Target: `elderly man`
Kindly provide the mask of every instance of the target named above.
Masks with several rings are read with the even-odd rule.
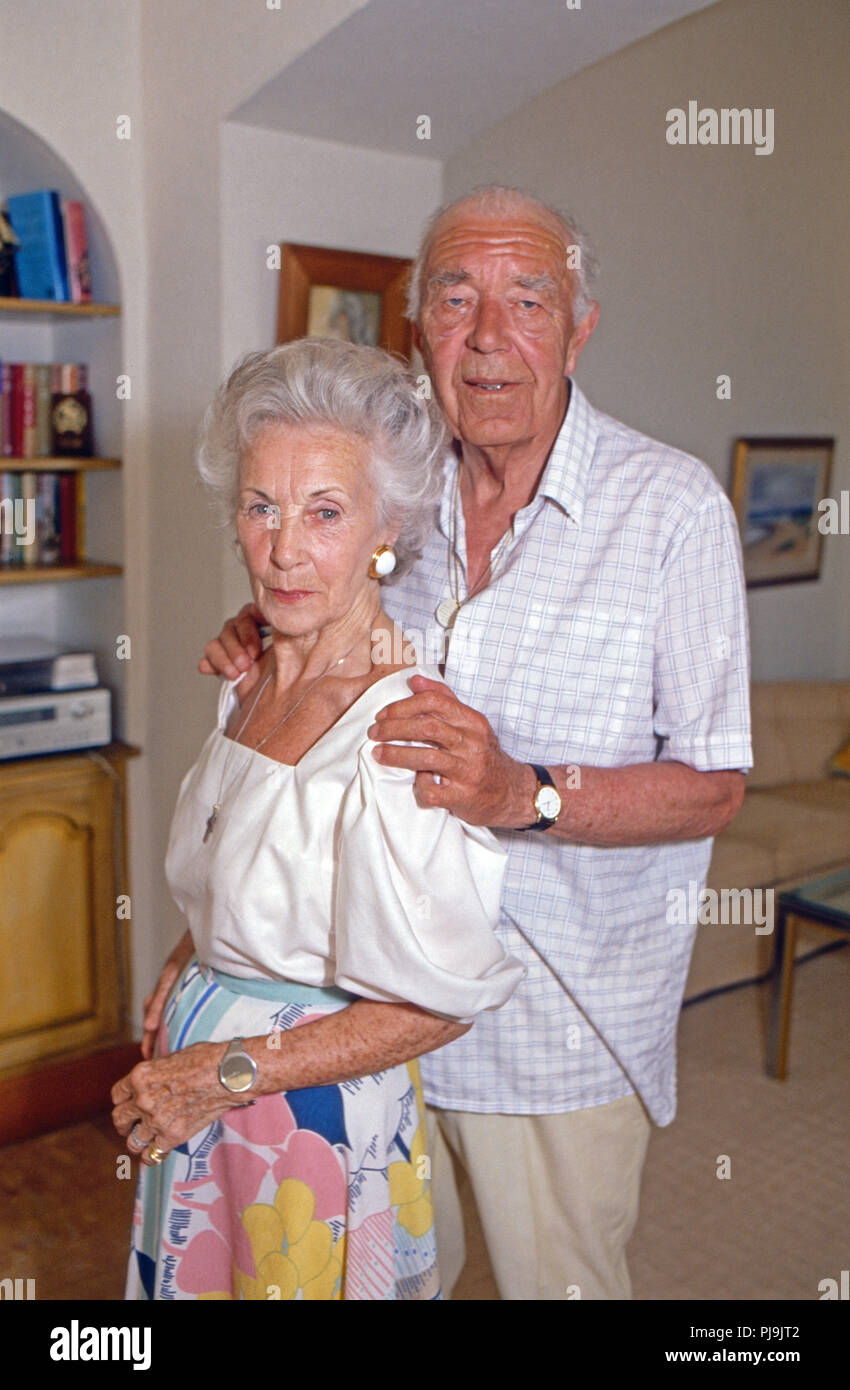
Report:
[[[571,377],[600,313],[587,292],[588,249],[577,227],[535,198],[514,190],[489,186],[442,209],[429,224],[411,281],[415,338],[458,446],[449,464],[437,528],[413,572],[385,590],[386,610],[409,630],[443,633],[445,687],[416,676],[411,696],[384,708],[370,732],[380,761],[416,771],[416,798],[495,831],[508,855],[501,930],[506,947],[527,966],[527,976],[505,1008],[421,1063],[431,1114],[438,1239],[445,1286],[450,1290],[465,1260],[454,1165],[468,1173],[500,1292],[503,1299],[629,1298],[625,1248],[635,1224],[650,1119],[667,1125],[675,1112],[675,1033],[696,926],[670,914],[670,890],[705,883],[712,839],[738,812],[750,758],[747,629],[737,527],[729,502],[706,466],[595,411]],[[249,609],[208,646],[202,668],[236,676],[259,649]]]

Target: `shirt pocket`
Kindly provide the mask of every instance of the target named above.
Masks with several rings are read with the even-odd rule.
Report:
[[[651,758],[653,642],[651,628],[643,615],[631,612],[624,604],[580,602],[528,613],[517,642],[504,687],[502,706],[503,722],[519,740],[545,753],[550,762],[576,760],[591,755],[602,765],[615,765],[640,732],[640,742],[646,741],[646,755]]]

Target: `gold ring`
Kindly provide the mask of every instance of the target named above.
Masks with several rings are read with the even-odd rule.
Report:
[[[168,1151],[161,1150],[156,1145],[152,1145],[149,1151],[149,1160],[154,1164],[160,1163],[167,1154]]]

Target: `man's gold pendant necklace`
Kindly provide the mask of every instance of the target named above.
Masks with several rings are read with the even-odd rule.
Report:
[[[461,608],[480,592],[486,585],[480,581],[464,599],[460,599],[460,571],[457,553],[458,515],[457,511],[459,494],[460,464],[458,464],[454,485],[450,522],[450,538],[448,558],[448,574],[451,596],[442,599],[435,611],[436,620],[447,633],[451,631]],[[513,537],[513,524],[502,538],[496,552],[482,578],[483,581],[489,571],[491,584],[495,579],[497,566]]]
[[[440,602],[436,610],[436,617],[439,624],[445,629],[451,629],[454,623],[457,613],[462,605],[460,600],[455,598],[446,598]]]

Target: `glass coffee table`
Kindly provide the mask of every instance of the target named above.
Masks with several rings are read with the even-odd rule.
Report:
[[[777,900],[768,1040],[767,1071],[777,1079],[786,1079],[787,1073],[796,938],[798,921],[821,926],[850,936],[850,866],[826,876],[804,882],[797,888],[780,893]]]

